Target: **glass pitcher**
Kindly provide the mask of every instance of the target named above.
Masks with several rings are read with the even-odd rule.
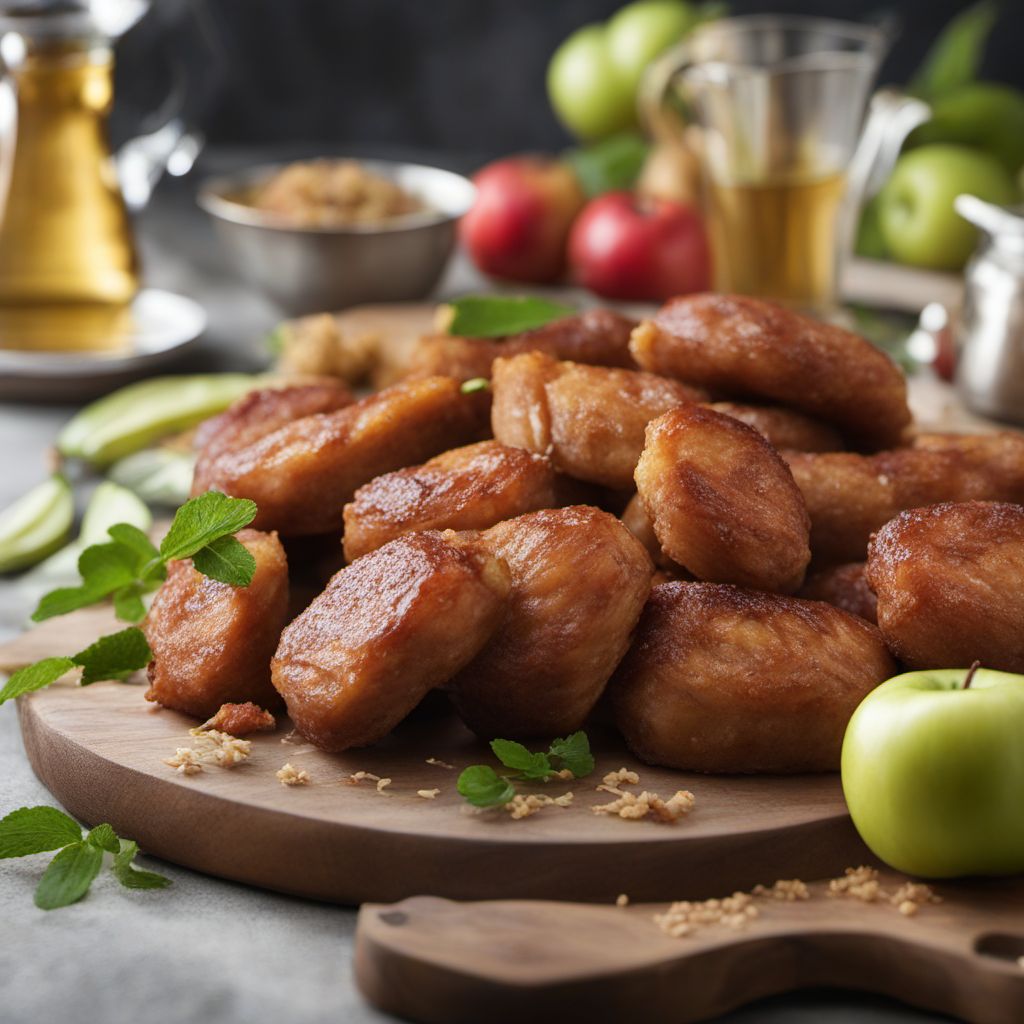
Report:
[[[24,0],[13,3],[0,2],[0,55],[3,77],[0,81],[0,347],[74,349],[116,347],[129,322],[125,309],[140,288],[138,260],[119,167],[108,142],[107,121],[113,98],[113,42],[146,13],[150,0]],[[135,186],[170,154],[167,146],[159,154],[149,145],[153,166],[139,169],[139,139],[124,147],[131,152]]]
[[[850,251],[857,212],[870,188],[887,174],[907,133],[930,115],[925,103],[888,91],[876,94],[867,123],[865,115],[870,89],[886,47],[884,30],[865,25],[797,16],[751,16],[723,19],[703,26],[651,67],[641,89],[641,109],[647,123],[659,138],[694,149],[703,169],[705,209],[714,262],[714,282],[717,290],[766,297],[812,311],[828,311],[834,304],[841,258]]]

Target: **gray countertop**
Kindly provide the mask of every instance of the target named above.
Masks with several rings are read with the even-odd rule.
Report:
[[[163,864],[154,865],[173,879],[174,886],[159,892],[129,892],[101,875],[85,901],[47,914],[34,908],[31,893],[47,859],[45,855],[6,862],[0,868],[0,917],[6,933],[0,945],[0,1019],[7,1024],[33,1024],[61,1020],[129,1024],[144,1020],[159,1024],[237,1024],[257,1020],[286,1021],[290,1024],[369,1024],[391,1020],[364,1004],[354,986],[351,965],[355,912],[258,891]],[[256,368],[264,358],[260,339],[278,318],[273,308],[228,277],[208,225],[192,207],[190,181],[165,186],[139,222],[147,280],[193,296],[206,306],[211,322],[204,339],[188,357],[186,368]],[[890,1001],[852,993],[815,991],[756,1003],[721,1020],[732,1022],[775,1022],[904,1024],[945,1019],[904,1008]],[[0,509],[43,477],[45,453],[70,408],[0,404]],[[0,815],[20,806],[55,802],[29,770],[21,745],[14,706],[0,707]],[[0,640],[20,630],[28,612],[9,583],[0,584]]]

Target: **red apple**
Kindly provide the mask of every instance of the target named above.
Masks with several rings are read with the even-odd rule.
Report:
[[[611,192],[589,202],[574,222],[569,241],[569,262],[574,281],[609,299],[663,301],[679,294],[708,290],[710,286],[710,264],[709,249],[702,219],[693,206],[656,198],[640,198],[629,192]]]
[[[576,176],[570,165],[555,159],[538,156],[520,156],[499,160],[484,167],[473,177],[478,193],[474,205],[460,223],[460,237],[477,267],[486,274],[514,280],[542,283],[556,280],[564,274],[566,242],[570,226],[585,200]]]

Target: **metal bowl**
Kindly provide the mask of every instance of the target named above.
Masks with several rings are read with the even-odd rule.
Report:
[[[405,191],[421,199],[427,209],[377,225],[296,226],[241,201],[252,189],[285,165],[266,165],[210,180],[202,185],[197,201],[212,217],[219,235],[242,277],[293,315],[334,310],[361,303],[423,299],[433,290],[442,274],[454,245],[457,220],[472,206],[476,190],[468,178],[442,169],[403,162],[360,160],[363,167],[372,174],[394,181]]]

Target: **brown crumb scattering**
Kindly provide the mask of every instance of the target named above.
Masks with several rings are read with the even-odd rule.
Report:
[[[358,771],[349,775],[345,782],[351,785],[357,785],[365,780],[377,783],[381,782],[381,777],[372,773],[364,771]]]
[[[291,787],[309,785],[311,782],[311,778],[308,772],[304,769],[297,768],[290,763],[287,763],[275,773],[278,780],[285,786]]]
[[[436,798],[440,794],[441,790],[437,788],[432,789],[421,789],[417,791],[417,796],[422,797],[420,798],[431,800]]]
[[[231,768],[248,758],[251,753],[251,741],[238,738],[222,731],[198,727],[190,730],[189,734],[192,738],[192,746],[177,748],[174,757],[163,760],[165,764],[184,775],[193,775],[203,770],[203,764],[212,763],[225,768]]]
[[[619,769],[608,773],[602,778],[603,785],[608,791],[612,791],[623,785],[635,785],[639,784],[640,778],[639,774],[632,770],[623,767]]]
[[[935,894],[931,887],[923,883],[907,882],[903,883],[894,891],[888,891],[882,886],[877,869],[866,866],[847,868],[843,876],[829,881],[828,896],[851,898],[867,902],[887,902],[895,906],[903,916],[914,916],[922,905],[941,902],[941,898]]]
[[[204,723],[200,728],[204,730],[217,730],[239,738],[254,732],[275,730],[276,721],[273,715],[251,701],[244,703],[223,703],[214,716]]]
[[[376,791],[379,793],[383,793],[386,787],[390,786],[392,782],[392,778],[378,778],[376,785]]]
[[[454,769],[454,765],[437,758],[432,757],[426,759],[425,763],[429,765],[440,767],[447,769]]]
[[[186,776],[196,774],[203,770],[200,758],[196,751],[187,747],[178,747],[173,757],[165,759],[163,763],[171,767],[178,773]]]
[[[753,903],[754,898],[750,893],[736,892],[731,896],[720,899],[714,898],[702,901],[679,901],[672,904],[665,913],[654,915],[654,921],[665,934],[674,937],[683,937],[702,927],[713,925],[723,925],[735,929],[741,929],[761,913]]]
[[[531,816],[545,807],[552,806],[567,807],[571,805],[573,800],[573,792],[570,791],[557,797],[552,797],[545,794],[516,794],[513,799],[504,805],[504,809],[508,811],[512,818],[517,820]]]
[[[790,902],[810,899],[810,893],[807,885],[802,880],[793,879],[791,880],[778,880],[771,886],[758,885],[753,888],[752,893],[755,897],[772,899]]]
[[[629,905],[629,898],[627,894],[621,892],[616,898],[615,903],[616,907],[623,908]]]
[[[680,790],[667,800],[662,799],[659,795],[645,790],[639,793],[616,790],[611,787],[601,787],[597,788],[616,794],[616,799],[606,804],[593,805],[591,809],[593,813],[598,815],[617,816],[625,820],[638,820],[649,815],[659,822],[670,823],[675,822],[692,811],[695,805],[695,798],[689,790]]]

